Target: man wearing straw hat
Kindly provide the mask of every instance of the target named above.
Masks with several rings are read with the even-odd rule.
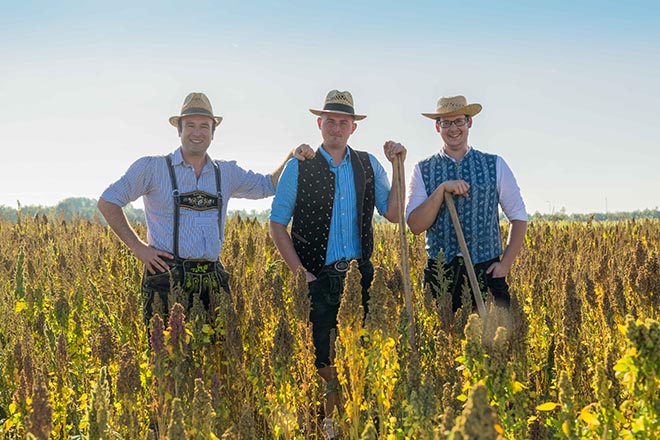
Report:
[[[386,172],[376,158],[369,153],[355,150],[348,145],[348,140],[357,128],[356,122],[367,117],[355,113],[352,95],[346,91],[331,90],[328,94],[322,109],[309,109],[317,117],[317,124],[323,140],[314,159],[303,162],[289,161],[285,168],[272,205],[270,220],[271,235],[281,255],[294,274],[302,267],[306,272],[312,304],[311,317],[318,372],[327,383],[324,429],[327,438],[335,437],[331,417],[337,400],[336,391],[337,386],[336,375],[330,359],[330,331],[337,326],[337,316],[344,279],[351,260],[357,260],[362,277],[362,304],[367,312],[368,290],[373,277],[373,267],[370,261],[373,248],[373,235],[372,224],[374,208],[389,221],[398,222],[395,190],[391,192]],[[389,141],[384,144],[384,153],[391,163],[398,156],[405,160],[406,150],[400,143]],[[291,236],[285,228],[293,219]]]
[[[442,250],[445,274],[450,280],[449,292],[452,296],[453,311],[461,307],[461,295],[466,273],[464,261],[460,252],[457,236],[452,226],[450,215],[443,202],[445,192],[459,196],[456,205],[458,216],[479,283],[489,289],[498,305],[508,306],[510,301],[509,289],[505,279],[511,268],[523,244],[527,225],[527,216],[524,203],[514,176],[507,164],[501,157],[474,149],[468,143],[468,133],[473,124],[473,117],[483,109],[479,103],[468,104],[464,96],[440,97],[435,113],[421,113],[435,122],[435,128],[444,142],[439,152],[415,165],[409,190],[409,198],[406,211],[408,227],[416,234],[426,231],[426,248],[429,257],[424,279],[436,296],[441,295],[436,277],[439,267],[436,260]],[[498,204],[502,209],[511,224],[506,248],[502,251],[499,222]]]
[[[217,127],[223,118],[214,114],[210,101],[205,94],[194,92],[185,98],[180,115],[169,117],[169,123],[179,131],[180,147],[165,156],[142,157],[130,166],[126,174],[104,191],[97,206],[112,229],[145,266],[142,285],[145,317],[147,323],[156,310],[166,315],[169,310],[168,297],[173,284],[181,284],[185,298],[181,302],[190,306],[196,294],[208,310],[211,299],[222,290],[229,294],[228,276],[219,260],[219,256],[223,241],[228,199],[232,197],[258,199],[273,195],[285,161],[268,176],[240,168],[235,161],[212,160],[207,153]],[[142,196],[144,201],[145,215],[148,228],[146,242],[139,237],[128,222],[122,207]],[[294,156],[304,161],[304,156],[313,157],[313,149],[300,147],[287,155],[287,160]]]

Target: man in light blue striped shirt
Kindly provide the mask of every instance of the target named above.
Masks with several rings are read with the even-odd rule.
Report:
[[[186,97],[180,115],[171,117],[168,122],[178,129],[181,146],[167,156],[144,157],[137,160],[119,180],[109,186],[101,196],[97,206],[112,229],[144,265],[145,273],[142,286],[145,296],[145,319],[150,320],[155,293],[159,294],[165,314],[173,304],[167,304],[171,281],[187,284],[198,290],[203,303],[208,307],[210,298],[214,293],[203,285],[217,291],[221,288],[229,293],[227,275],[218,260],[224,237],[224,228],[228,200],[233,197],[255,199],[273,196],[284,162],[269,175],[262,175],[242,168],[234,161],[212,160],[207,152],[222,117],[214,115],[210,102],[204,93],[191,93]],[[143,196],[148,233],[146,243],[138,236],[128,222],[122,207]],[[313,149],[296,148],[295,157],[304,160],[303,153],[313,158]],[[201,278],[194,280],[183,278],[191,270]],[[287,155],[287,160],[295,156],[292,152]],[[188,303],[193,304],[190,296]]]
[[[372,225],[374,208],[389,221],[397,222],[398,205],[395,192],[391,191],[386,172],[374,155],[353,149],[346,143],[357,127],[356,121],[367,116],[355,114],[351,93],[334,90],[327,95],[323,110],[309,110],[318,117],[317,122],[323,141],[314,159],[302,162],[291,160],[286,164],[272,206],[270,221],[271,235],[281,255],[294,274],[301,268],[306,272],[312,304],[310,316],[318,371],[327,384],[324,431],[327,438],[334,438],[334,429],[331,417],[337,401],[336,390],[336,374],[330,358],[330,331],[337,326],[337,316],[343,283],[350,260],[358,260],[362,278],[362,302],[366,314],[369,288],[373,277],[373,268],[370,259],[373,248],[373,232]],[[383,146],[386,157],[392,163],[399,154],[405,160],[406,149],[399,143],[389,141]],[[293,220],[291,235],[287,230],[287,225]]]

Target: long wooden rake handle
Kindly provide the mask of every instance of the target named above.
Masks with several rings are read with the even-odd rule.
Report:
[[[404,209],[405,205],[405,171],[403,165],[403,160],[401,156],[397,155],[393,164],[396,178],[393,184],[396,193],[398,205],[398,213],[400,240],[401,262],[402,268],[403,288],[405,297],[406,307],[409,317],[409,338],[412,349],[416,350],[413,306],[412,301],[407,239],[406,236],[406,225]]]
[[[486,310],[475,272],[461,226],[459,221],[452,194],[448,192],[444,192],[444,201],[450,213],[451,218],[458,240],[459,244],[466,266],[470,283],[479,314],[482,319],[485,319],[486,315]]]

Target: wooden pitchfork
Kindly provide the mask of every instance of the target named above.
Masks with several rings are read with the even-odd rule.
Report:
[[[458,217],[453,198],[453,194],[446,192],[444,194],[444,200],[448,210],[449,210],[451,218],[458,240],[459,244],[467,270],[470,283],[477,307],[478,313],[483,320],[486,316],[486,309],[473,265],[469,253],[466,241],[465,240]]]
[[[408,254],[408,248],[406,234],[406,225],[404,209],[405,205],[405,172],[401,155],[397,155],[393,163],[394,167],[395,177],[397,177],[393,183],[394,189],[396,193],[398,205],[398,213],[400,240],[401,260],[402,269],[403,287],[407,312],[409,317],[409,338],[412,349],[416,351],[415,331],[413,309],[411,293],[411,287]]]

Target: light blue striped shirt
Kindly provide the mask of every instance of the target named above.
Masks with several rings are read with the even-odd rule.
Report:
[[[179,257],[213,260],[218,259],[224,238],[224,228],[229,197],[256,199],[268,197],[274,194],[271,176],[254,173],[238,166],[235,161],[216,160],[221,174],[221,189],[223,201],[221,230],[218,230],[218,210],[196,211],[182,208],[180,212],[179,235]],[[151,156],[138,159],[119,180],[108,187],[101,196],[105,200],[122,207],[142,196],[144,203],[146,222],[148,227],[147,240],[152,247],[169,252],[173,251],[174,206],[171,180],[164,156]],[[198,180],[192,166],[184,161],[180,148],[170,154],[172,161],[180,194],[200,190],[213,195],[217,194],[214,168],[210,160],[204,165]]]
[[[352,259],[361,257],[361,250],[356,202],[356,194],[353,170],[350,161],[350,151],[346,149],[346,154],[339,165],[335,165],[331,156],[322,147],[318,150],[328,162],[331,170],[336,176],[335,191],[328,244],[325,261],[327,264],[343,258]],[[284,225],[288,225],[293,215],[297,196],[298,180],[298,160],[290,159],[282,173],[272,205],[270,220]],[[386,172],[383,167],[373,155],[369,154],[369,158],[374,172],[375,184],[375,207],[381,215],[387,211],[390,186]]]

